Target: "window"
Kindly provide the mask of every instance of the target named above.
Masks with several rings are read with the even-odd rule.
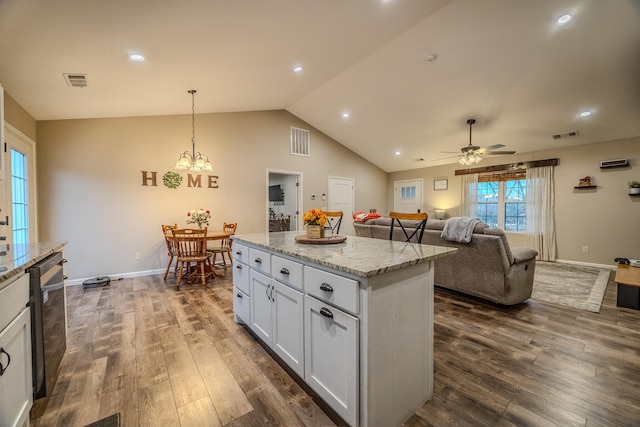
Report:
[[[12,148],[11,151],[11,178],[12,200],[13,234],[13,244],[24,244],[29,243],[28,187],[27,176],[27,159],[26,155]]]
[[[525,211],[526,193],[526,180],[520,175],[515,176],[511,175],[499,176],[491,175],[489,176],[479,177],[477,187],[477,217],[492,227],[498,227],[511,232],[524,232],[526,227],[526,215]]]

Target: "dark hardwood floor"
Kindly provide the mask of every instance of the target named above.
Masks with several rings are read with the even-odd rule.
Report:
[[[60,377],[45,410],[43,399],[34,406],[32,424],[39,426],[82,426],[116,413],[121,413],[122,426],[326,426],[340,424],[339,419],[328,416],[287,372],[244,329],[233,321],[230,270],[227,279],[214,279],[204,288],[197,284],[175,287],[175,279],[163,281],[161,275],[115,281],[108,287],[83,290],[80,285],[67,288],[69,321],[68,348],[62,363]],[[435,390],[433,399],[421,408],[404,425],[408,426],[635,426],[640,424],[640,311],[616,308],[616,286],[610,279],[601,313],[591,313],[531,301],[511,308],[499,307],[436,289],[435,306]]]

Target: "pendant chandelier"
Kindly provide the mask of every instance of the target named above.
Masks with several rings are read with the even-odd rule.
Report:
[[[197,91],[192,89],[188,91],[192,97],[192,140],[191,138],[192,148],[191,152],[186,151],[181,154],[176,164],[175,169],[179,170],[206,171],[213,171],[213,168],[207,156],[199,152],[195,152],[195,106],[194,95]]]

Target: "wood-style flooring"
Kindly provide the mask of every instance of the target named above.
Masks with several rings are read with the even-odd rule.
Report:
[[[215,278],[204,288],[198,284],[175,287],[175,279],[162,280],[162,275],[113,281],[109,287],[88,289],[78,286],[68,287],[68,348],[61,366],[60,377],[45,410],[43,399],[34,405],[32,426],[82,426],[119,412],[123,426],[321,426],[340,425],[342,421],[324,410],[242,327],[233,321],[231,271],[226,278]],[[640,311],[616,308],[616,285],[610,280],[600,314],[531,301],[511,308],[500,307],[439,290],[435,294],[435,379],[433,399],[422,407],[404,424],[411,426],[640,426]]]

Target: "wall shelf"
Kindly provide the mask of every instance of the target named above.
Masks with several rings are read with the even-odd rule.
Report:
[[[627,163],[628,164],[624,164],[609,166],[600,166],[600,169],[607,169],[624,168],[629,167],[631,166]]]
[[[576,186],[573,188],[578,189],[594,189],[598,187],[595,185],[591,185],[589,186]]]

